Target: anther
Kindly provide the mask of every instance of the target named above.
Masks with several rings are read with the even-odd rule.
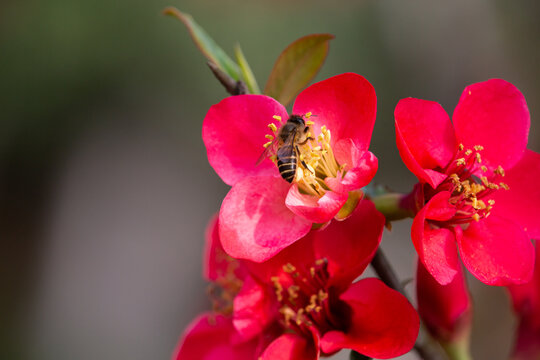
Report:
[[[274,123],[270,123],[269,125],[268,123],[268,127],[274,132],[277,132],[277,127]]]
[[[464,145],[460,143],[458,146],[459,151],[463,151],[464,149]]]
[[[280,122],[282,121],[282,120],[281,116],[277,115],[274,115],[273,118],[274,119]]]
[[[488,170],[488,169],[484,164],[483,166],[482,164],[481,169],[483,172],[487,172]]]
[[[296,271],[296,267],[290,263],[286,263],[288,264],[283,265],[283,270],[288,273],[294,273],[292,272]]]
[[[273,142],[274,141],[270,141],[264,144],[263,145],[264,148],[268,148]]]
[[[476,151],[480,151],[484,150],[484,147],[480,145],[475,145],[474,148]]]
[[[269,134],[266,134],[265,137],[266,138],[270,140],[273,140],[274,138],[274,136]]]
[[[505,172],[503,168],[499,165],[494,171],[494,173],[503,177],[505,176]]]
[[[303,116],[308,119],[312,116],[312,113],[311,112],[308,112]]]

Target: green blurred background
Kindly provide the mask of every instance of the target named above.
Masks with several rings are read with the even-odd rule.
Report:
[[[402,165],[394,145],[393,110],[398,99],[410,96],[439,101],[451,115],[465,85],[498,76],[512,82],[525,94],[531,113],[530,148],[539,151],[540,73],[540,5],[537,1],[469,0],[276,1],[72,0],[25,1],[5,0],[0,3],[0,312],[0,359],[168,359],[183,328],[199,312],[208,307],[200,272],[205,223],[219,207],[227,189],[208,165],[200,135],[202,120],[208,108],[226,95],[207,68],[204,60],[179,22],[160,13],[165,6],[173,5],[192,15],[226,51],[239,41],[262,87],[279,52],[292,41],[306,34],[327,32],[335,35],[328,58],[317,80],[346,71],[361,73],[374,85],[378,96],[378,116],[371,149],[379,158],[380,169],[376,179],[400,191],[408,191],[415,180]],[[503,289],[486,287],[470,279],[476,303],[473,352],[477,359],[506,359],[512,340],[513,321]],[[384,246],[405,281],[413,275],[414,253],[408,237],[410,222],[402,222],[384,238]]]

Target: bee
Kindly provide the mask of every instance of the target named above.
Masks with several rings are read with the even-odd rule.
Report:
[[[272,142],[264,151],[259,158],[256,165],[260,164],[264,159],[275,154],[277,158],[277,164],[281,177],[291,184],[295,176],[300,152],[298,145],[302,145],[312,138],[308,137],[309,128],[301,115],[291,115],[285,124],[278,129],[277,136]]]

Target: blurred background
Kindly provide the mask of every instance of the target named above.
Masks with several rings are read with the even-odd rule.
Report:
[[[202,120],[208,108],[227,95],[211,74],[181,23],[160,13],[169,4],[191,14],[227,52],[239,41],[262,87],[276,58],[286,45],[305,34],[327,32],[335,35],[326,64],[316,80],[349,71],[361,73],[374,85],[378,96],[378,114],[371,149],[379,158],[380,169],[376,179],[400,191],[409,191],[415,180],[401,163],[394,144],[393,111],[398,99],[410,96],[439,101],[451,115],[465,85],[495,77],[511,81],[525,94],[531,113],[530,148],[539,151],[540,73],[540,6],[538,1],[468,0],[289,1],[103,0],[3,0],[0,4],[0,348],[0,359],[168,359],[183,329],[196,314],[209,307],[200,273],[205,224],[219,206],[228,189],[208,165],[200,134]],[[503,288],[490,288],[470,278],[476,306],[473,353],[477,359],[506,359],[511,345],[514,322]],[[404,221],[384,236],[383,245],[404,281],[412,277],[415,254],[409,239],[410,222]],[[402,359],[417,359],[412,353]]]

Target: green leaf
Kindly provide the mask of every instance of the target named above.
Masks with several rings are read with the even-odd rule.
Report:
[[[239,67],[216,43],[206,32],[203,28],[198,25],[193,19],[191,15],[183,13],[174,7],[167,7],[163,12],[163,13],[177,18],[186,26],[194,42],[207,59],[215,63],[224,72],[235,80],[241,80]]]
[[[281,53],[276,62],[270,75],[264,91],[265,94],[274,98],[284,105],[286,105],[313,79],[320,69],[325,60],[329,50],[329,41],[335,37],[330,34],[313,34],[302,37],[291,44]]]
[[[241,49],[239,43],[235,47],[235,54],[236,58],[241,70],[243,79],[246,83],[250,93],[253,94],[260,94],[261,92],[253,73]]]

